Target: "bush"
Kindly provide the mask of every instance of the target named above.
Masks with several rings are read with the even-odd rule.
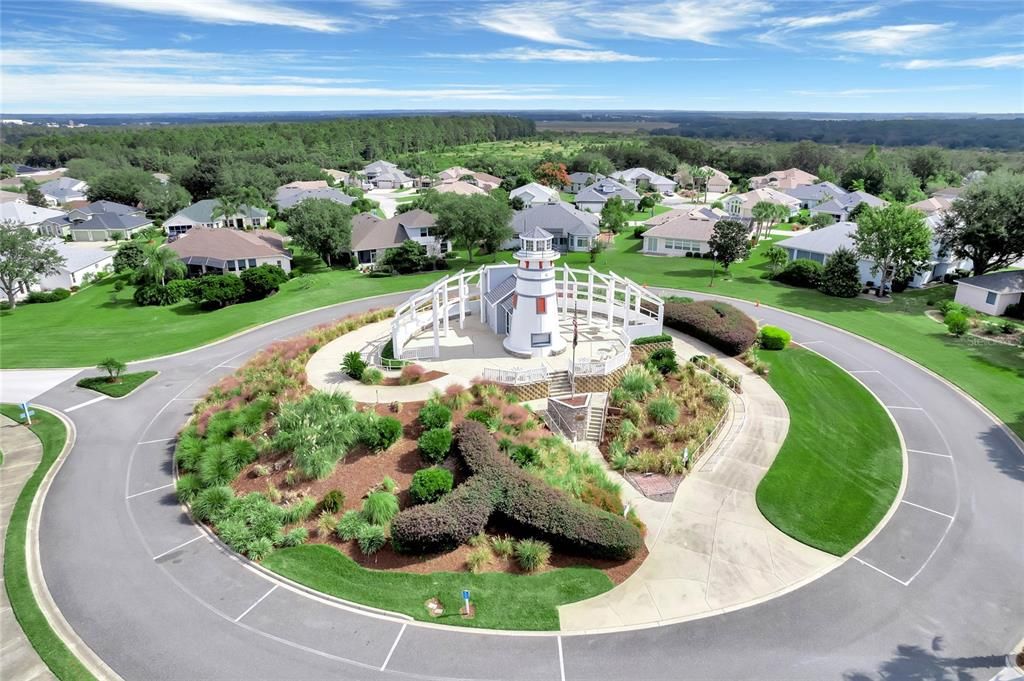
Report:
[[[280,542],[280,546],[285,547],[291,547],[298,546],[305,543],[308,539],[308,530],[303,527],[296,527],[284,535]]]
[[[1020,303],[1015,303],[1008,305],[1004,312],[1004,316],[1016,319],[1024,320],[1024,302]]]
[[[637,365],[628,368],[620,382],[618,387],[625,391],[627,398],[636,401],[642,401],[655,390],[657,386],[652,371],[645,366]]]
[[[283,405],[278,420],[278,428],[271,445],[276,451],[290,451],[296,467],[307,477],[321,479],[329,475],[337,463],[359,439],[361,415],[355,412],[352,400],[347,394],[332,394],[315,392],[299,402]],[[215,420],[211,419],[208,434]]]
[[[754,343],[757,335],[757,326],[753,319],[727,303],[707,301],[701,301],[690,303],[670,303],[665,305],[664,316],[664,325],[690,335],[711,345],[731,356],[736,356],[741,354]]]
[[[652,420],[659,425],[668,425],[677,421],[679,417],[679,409],[675,402],[669,397],[659,397],[650,401],[647,406],[647,411]]]
[[[359,528],[356,535],[356,539],[361,551],[366,555],[372,555],[382,548],[387,542],[387,537],[385,529],[381,525],[366,524]]]
[[[954,310],[946,314],[945,321],[948,332],[956,336],[962,336],[967,333],[970,327],[968,319],[962,312]]]
[[[364,501],[362,507],[362,516],[367,522],[374,525],[385,526],[389,523],[399,511],[399,503],[396,495],[386,491],[377,491],[369,494]]]
[[[349,351],[344,357],[342,365],[342,369],[351,379],[360,380],[364,371],[367,367],[367,363],[362,358],[361,354],[357,351]]]
[[[667,342],[671,342],[672,338],[667,334],[660,334],[660,335],[640,337],[633,340],[631,344],[640,346],[644,345]]]
[[[426,462],[434,464],[439,463],[445,459],[451,449],[453,438],[452,430],[446,426],[428,430],[419,437],[418,444],[421,456]]]
[[[195,498],[191,506],[192,515],[199,521],[206,521],[210,520],[220,513],[234,498],[234,492],[229,486],[219,486],[209,487],[201,491]]]
[[[237,303],[245,297],[246,289],[240,277],[232,274],[207,274],[195,280],[192,291],[189,297],[194,302],[206,308],[221,308]]]
[[[946,299],[941,301],[936,305],[936,309],[944,316],[953,313],[959,313],[967,317],[971,316],[974,312],[970,308],[951,299]]]
[[[126,284],[123,279],[119,279],[114,284],[112,289],[116,292],[120,292],[125,288]]]
[[[815,261],[807,259],[799,259],[791,261],[775,278],[777,281],[797,287],[816,288],[820,285],[823,273],[823,268],[821,264]]]
[[[361,512],[353,510],[345,513],[337,525],[335,531],[339,538],[346,541],[355,539],[361,528],[368,524],[365,518]]]
[[[512,461],[521,467],[525,467],[537,464],[540,458],[538,451],[534,448],[524,444],[520,444],[512,448],[509,454]]]
[[[140,244],[133,241],[129,241],[120,245],[115,254],[113,260],[114,271],[118,273],[129,271],[135,271],[141,267],[145,259],[144,249]]]
[[[194,294],[195,285],[197,280],[193,279],[179,279],[170,281],[166,284],[167,294],[176,302],[183,300],[187,298],[191,299]]]
[[[250,300],[258,300],[266,297],[278,291],[281,285],[288,281],[288,274],[280,267],[273,264],[262,264],[257,267],[247,269],[241,272],[239,277],[243,284],[246,298]]]
[[[492,547],[495,553],[504,558],[511,558],[514,554],[515,546],[515,542],[511,537],[505,536],[494,537],[491,542]]]
[[[418,504],[435,502],[453,489],[453,476],[451,472],[443,468],[432,467],[418,470],[414,475],[409,490],[410,496],[414,503]]]
[[[659,348],[650,354],[647,359],[646,364],[663,375],[667,375],[674,372],[678,369],[678,363],[675,351],[671,348]]]
[[[522,569],[527,572],[535,572],[543,569],[547,567],[549,563],[551,555],[551,547],[546,542],[527,539],[517,542],[515,549],[515,554],[517,561]]]
[[[184,474],[177,479],[176,486],[176,491],[178,500],[183,503],[190,503],[203,488],[201,482],[195,474]]]
[[[823,269],[818,288],[827,295],[848,298],[856,297],[861,289],[859,264],[857,255],[851,250],[846,248],[839,248],[830,256]]]
[[[400,374],[399,381],[400,385],[411,385],[419,382],[426,373],[426,369],[420,365],[410,364],[403,367]]]
[[[419,413],[418,418],[422,426],[426,429],[431,430],[445,427],[451,422],[452,414],[450,409],[438,401],[432,399],[423,405]]]
[[[146,284],[135,289],[133,297],[136,305],[143,306],[165,306],[175,304],[179,302],[183,299],[181,292],[168,286],[162,286],[158,284]]]
[[[467,568],[471,573],[476,574],[480,572],[492,562],[493,555],[490,549],[486,546],[478,546],[468,553],[466,559],[466,564]]]
[[[402,423],[397,418],[390,416],[379,416],[371,412],[369,416],[364,419],[360,441],[374,452],[383,452],[396,443],[401,437],[403,433]]]
[[[360,378],[361,383],[368,385],[379,385],[383,380],[383,373],[379,370],[373,367],[367,366],[362,372]]]
[[[769,325],[762,328],[758,336],[760,347],[766,350],[781,350],[786,348],[791,340],[791,335],[783,329],[778,327]]]
[[[343,491],[337,489],[333,489],[324,494],[317,506],[318,511],[333,514],[338,512],[343,508],[345,500],[345,496]]]

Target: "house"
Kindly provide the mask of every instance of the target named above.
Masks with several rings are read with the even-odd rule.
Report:
[[[575,197],[575,204],[578,209],[596,213],[600,213],[607,201],[613,197],[620,197],[626,205],[636,211],[640,196],[636,191],[611,178],[604,178],[580,191]]]
[[[824,265],[832,254],[841,247],[857,252],[856,245],[851,235],[857,231],[857,224],[853,222],[839,222],[834,224],[777,242],[777,246],[787,251],[791,260],[802,259],[809,259]],[[965,266],[965,262],[956,258],[947,252],[938,239],[933,239],[931,259],[927,265],[908,282],[908,286],[917,288],[933,281],[941,281],[945,275]],[[879,273],[872,273],[873,261],[863,258],[859,260],[860,279],[862,283],[880,280]],[[925,224],[934,231],[941,217],[934,216],[925,219]]]
[[[1011,304],[1021,304],[1024,299],[1024,270],[1008,270],[960,279],[956,283],[955,301],[984,313],[992,315],[1003,315]]]
[[[387,189],[408,188],[413,186],[414,180],[392,163],[382,160],[371,163],[362,170],[367,181],[372,187],[380,189]]]
[[[515,213],[511,221],[511,226],[517,235],[525,232],[531,227],[542,226],[545,231],[551,234],[553,247],[560,252],[586,252],[590,250],[599,234],[599,217],[593,213],[579,210],[564,202],[538,204]],[[517,237],[502,244],[502,249],[518,249],[521,245]]]
[[[321,168],[321,172],[330,177],[336,184],[349,185],[358,185],[359,183],[353,174],[335,169],[331,169]]]
[[[272,230],[259,229],[247,232],[230,229],[220,229],[203,226],[195,226],[179,238],[164,246],[175,252],[187,267],[189,276],[197,276],[209,273],[219,274],[236,273],[265,264],[277,265],[287,272],[291,271],[291,255],[284,245],[283,236]]]
[[[909,205],[908,207],[918,210],[928,216],[929,216],[949,210],[952,206],[954,199],[949,198],[942,196],[936,196],[931,198],[925,199]]]
[[[487,192],[489,192],[499,187],[502,182],[502,178],[483,172],[474,172],[472,182]]]
[[[70,238],[74,241],[107,241],[115,238],[126,239],[143,230],[153,226],[153,221],[146,216],[144,210],[110,201],[96,201],[79,208],[73,209],[64,215],[46,220],[39,225],[39,232],[59,238]]]
[[[830,199],[811,208],[810,212],[812,216],[823,213],[831,215],[837,222],[847,221],[852,211],[863,203],[873,208],[881,208],[887,206],[889,202],[863,191],[853,191]]]
[[[776,189],[792,189],[799,186],[812,184],[818,182],[818,177],[797,168],[791,168],[786,170],[774,171],[764,176],[755,176],[750,178],[749,185],[752,189],[768,187]]]
[[[932,198],[945,198],[950,200],[954,200],[960,197],[964,190],[964,187],[945,187],[947,188],[939,189],[932,193]]]
[[[707,180],[707,193],[713,193],[724,194],[730,190],[732,182],[730,178],[723,172],[712,167],[706,165],[700,167],[700,170],[711,173]]]
[[[728,215],[723,211],[707,208],[698,208],[690,210],[670,211],[676,215],[667,220],[661,220],[644,232],[641,253],[649,255],[675,256],[694,255],[702,255],[711,251],[708,243],[716,223]]]
[[[433,187],[434,190],[441,193],[451,193],[465,196],[474,195],[487,195],[487,192],[482,188],[467,181],[459,180],[448,180],[437,183]]]
[[[677,185],[675,181],[645,168],[633,168],[623,171],[613,173],[611,177],[632,189],[647,186],[660,193],[670,193],[674,191]]]
[[[61,177],[39,185],[39,189],[49,205],[55,207],[77,201],[87,201],[88,184],[84,181],[68,177]]]
[[[0,190],[0,203],[17,202],[26,203],[26,195],[22,193],[4,190]]]
[[[437,174],[439,181],[443,182],[448,181],[454,181],[462,179],[468,180],[468,179],[473,177],[474,171],[461,166],[454,166],[441,171]]]
[[[168,235],[173,238],[185,233],[194,227],[245,229],[259,229],[269,225],[269,213],[262,209],[242,205],[234,215],[228,217],[220,216],[214,217],[214,213],[220,201],[214,199],[206,199],[188,206],[166,220],[164,226]]]
[[[575,172],[568,175],[570,183],[563,188],[568,192],[574,194],[578,193],[588,186],[606,177],[599,173],[579,172]]]
[[[799,200],[801,209],[810,209],[833,198],[842,197],[849,193],[837,185],[827,181],[823,181],[810,185],[803,185],[789,189],[784,190],[785,193]]]
[[[388,249],[400,246],[404,241],[412,240],[424,246],[431,257],[441,257],[451,249],[450,241],[442,240],[436,236],[436,219],[434,215],[418,208],[385,220],[367,213],[362,213],[352,218],[351,253],[356,263],[360,265],[374,265]]]
[[[49,219],[58,218],[64,215],[63,211],[50,208],[33,206],[22,201],[0,202],[0,223],[10,223],[19,224],[29,227],[34,231],[38,232],[38,226],[43,222]]]
[[[52,290],[58,288],[68,289],[88,283],[90,279],[98,274],[111,271],[113,267],[114,251],[109,251],[102,247],[83,244],[72,244],[54,240],[51,244],[65,260],[56,274],[46,276],[41,279],[38,286],[39,290]]]
[[[525,208],[538,203],[552,203],[560,201],[560,195],[555,189],[536,183],[530,183],[514,189],[510,193],[510,199],[520,198]]]
[[[795,198],[784,192],[771,188],[763,187],[740,194],[732,195],[723,200],[724,209],[731,218],[749,221],[753,219],[752,210],[757,203],[766,202],[786,206],[789,210],[791,215],[799,211],[800,200]]]
[[[324,199],[347,206],[352,205],[356,199],[335,188],[329,186],[327,182],[323,180],[313,181],[296,181],[277,188],[274,195],[274,202],[280,211],[287,210],[307,199]]]

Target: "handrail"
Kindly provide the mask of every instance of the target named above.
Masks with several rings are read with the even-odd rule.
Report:
[[[523,385],[532,383],[545,382],[548,380],[548,373],[546,367],[536,367],[538,368],[518,369],[505,369],[485,368],[483,372],[483,379],[503,385]]]
[[[729,415],[733,409],[731,400],[729,406],[723,413],[715,427],[695,449],[690,461],[690,469],[699,460],[702,455],[721,431],[723,429]]]
[[[690,361],[701,369],[705,371],[724,384],[731,390],[736,393],[742,393],[740,380],[730,375],[701,356],[698,355],[690,358]]]
[[[550,418],[551,422],[552,430],[555,430],[559,434],[572,442],[576,442],[577,440],[575,429],[571,429],[566,425],[562,416],[556,411],[547,408],[544,413]]]

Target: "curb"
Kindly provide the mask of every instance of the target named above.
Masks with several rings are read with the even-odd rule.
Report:
[[[51,628],[67,647],[96,679],[104,680],[121,681],[121,677],[108,666],[78,635],[64,617],[47,588],[42,568],[39,546],[39,532],[42,509],[47,495],[54,479],[73,448],[76,438],[75,424],[61,412],[35,403],[35,406],[56,417],[64,424],[68,434],[63,449],[46,474],[32,502],[27,524],[26,558],[28,577],[33,595]]]

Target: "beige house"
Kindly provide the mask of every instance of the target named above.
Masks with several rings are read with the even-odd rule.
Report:
[[[707,165],[701,166],[700,170],[705,171],[710,171],[711,174],[707,181],[707,191],[710,193],[717,193],[722,194],[729,191],[732,183],[729,177],[723,172]]]
[[[908,207],[918,210],[928,216],[934,215],[949,210],[952,206],[954,199],[942,196],[934,196],[934,197],[922,200],[909,205]]]
[[[641,253],[648,255],[671,256],[687,256],[702,255],[710,251],[708,243],[716,223],[727,216],[723,211],[709,208],[699,208],[688,211],[673,211],[657,217],[662,219],[666,215],[671,215],[670,219],[663,219],[643,233],[643,245]]]
[[[1010,304],[1020,304],[1024,298],[1024,270],[1009,270],[961,279],[956,282],[955,301],[984,313],[997,316],[1004,314]]]
[[[819,181],[818,177],[797,168],[791,168],[786,170],[774,171],[764,176],[755,176],[750,178],[749,184],[751,189],[767,188],[782,189],[791,189],[800,186],[813,184]]]
[[[291,254],[284,246],[283,237],[279,233],[269,230],[240,231],[229,229],[217,229],[205,227],[194,227],[179,238],[165,246],[176,253],[187,267],[190,277],[208,273],[223,274],[231,273],[238,274],[245,270],[265,264],[277,265],[287,272],[291,271]]]
[[[734,219],[749,220],[753,219],[752,210],[757,203],[766,202],[786,206],[792,215],[800,209],[800,200],[775,189],[763,187],[740,194],[729,196],[722,201],[726,213]]]
[[[443,193],[451,193],[465,196],[478,195],[486,195],[487,193],[483,188],[467,181],[459,180],[445,180],[434,185],[433,189],[438,192]]]

